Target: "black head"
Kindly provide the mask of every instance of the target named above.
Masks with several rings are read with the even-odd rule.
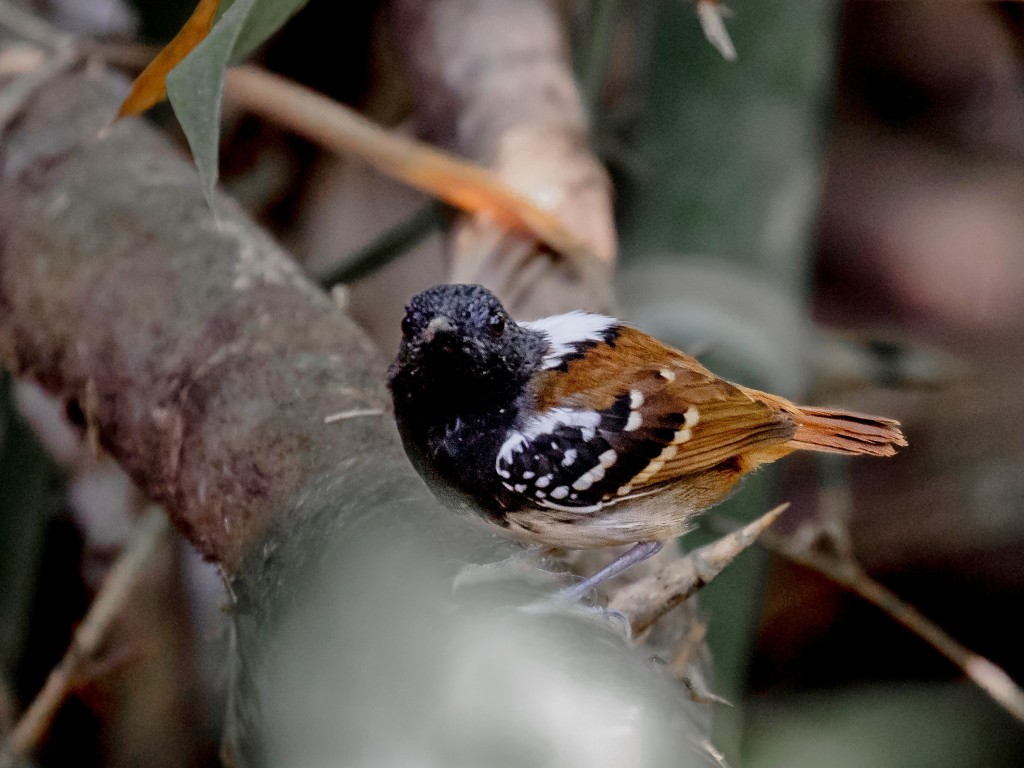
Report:
[[[389,381],[398,410],[407,399],[413,407],[457,411],[479,407],[498,407],[518,397],[529,377],[541,364],[545,342],[541,335],[517,325],[494,295],[480,285],[440,285],[418,294],[408,303],[402,323],[403,337],[396,360],[389,371]]]

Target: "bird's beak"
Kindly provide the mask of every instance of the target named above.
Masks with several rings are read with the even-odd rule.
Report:
[[[456,330],[455,326],[447,317],[441,316],[437,316],[430,321],[422,333],[422,338],[424,342],[430,343],[438,333],[450,333]]]

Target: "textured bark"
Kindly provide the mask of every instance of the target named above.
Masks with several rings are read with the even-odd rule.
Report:
[[[378,416],[324,424],[324,416],[350,409],[383,408],[382,361],[360,330],[299,274],[294,264],[226,199],[219,199],[217,218],[209,211],[191,168],[156,133],[137,121],[119,122],[99,135],[111,118],[117,93],[80,74],[49,83],[6,140],[3,185],[3,250],[0,265],[0,335],[4,361],[16,372],[33,376],[84,414],[90,428],[149,496],[166,504],[177,524],[206,555],[232,569],[309,478],[330,471],[349,458],[370,453],[394,462],[400,455]]]

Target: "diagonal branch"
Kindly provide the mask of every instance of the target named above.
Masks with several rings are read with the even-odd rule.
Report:
[[[924,640],[959,668],[970,679],[1013,716],[1024,723],[1024,690],[1002,669],[962,644],[912,606],[906,603],[890,590],[869,577],[855,560],[811,549],[808,545],[812,538],[798,531],[789,537],[767,531],[760,536],[759,541],[766,549],[799,565],[823,575],[879,608],[900,624]],[[734,529],[734,524],[712,517],[713,528],[722,532]]]
[[[0,746],[0,768],[10,768],[27,756],[39,743],[69,692],[83,666],[96,655],[144,570],[148,566],[157,547],[169,530],[168,520],[163,510],[152,506],[136,524],[132,535],[118,559],[114,564],[84,619],[75,631],[71,644],[60,662],[50,673],[43,688]]]
[[[628,617],[633,633],[637,635],[649,628],[662,616],[687,599],[716,577],[739,554],[755,542],[790,504],[784,503],[774,508],[749,524],[672,562],[654,574],[624,587],[617,591],[609,604],[610,608],[621,612]]]
[[[425,143],[414,141],[384,129],[350,109],[295,82],[252,66],[240,66],[228,71],[225,83],[225,98],[227,102],[295,132],[333,152],[353,154],[386,174],[471,213],[482,215],[496,224],[536,238],[554,250],[583,265],[592,257],[580,241],[564,227],[557,216],[506,185],[492,171]]]

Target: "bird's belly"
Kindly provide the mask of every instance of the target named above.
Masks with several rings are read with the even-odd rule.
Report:
[[[739,477],[733,474],[705,473],[699,483],[675,484],[650,495],[630,499],[592,511],[527,507],[504,512],[502,523],[508,534],[525,541],[564,548],[587,549],[621,545],[643,541],[664,541],[680,536],[689,530],[696,515],[723,499]]]
[[[612,505],[595,512],[579,512],[548,509],[524,509],[507,512],[504,519],[506,531],[517,538],[533,543],[572,549],[588,549],[614,546],[642,541],[663,541],[680,536],[690,528],[690,522],[699,510],[689,505],[667,505],[661,499],[654,510],[647,504]]]

